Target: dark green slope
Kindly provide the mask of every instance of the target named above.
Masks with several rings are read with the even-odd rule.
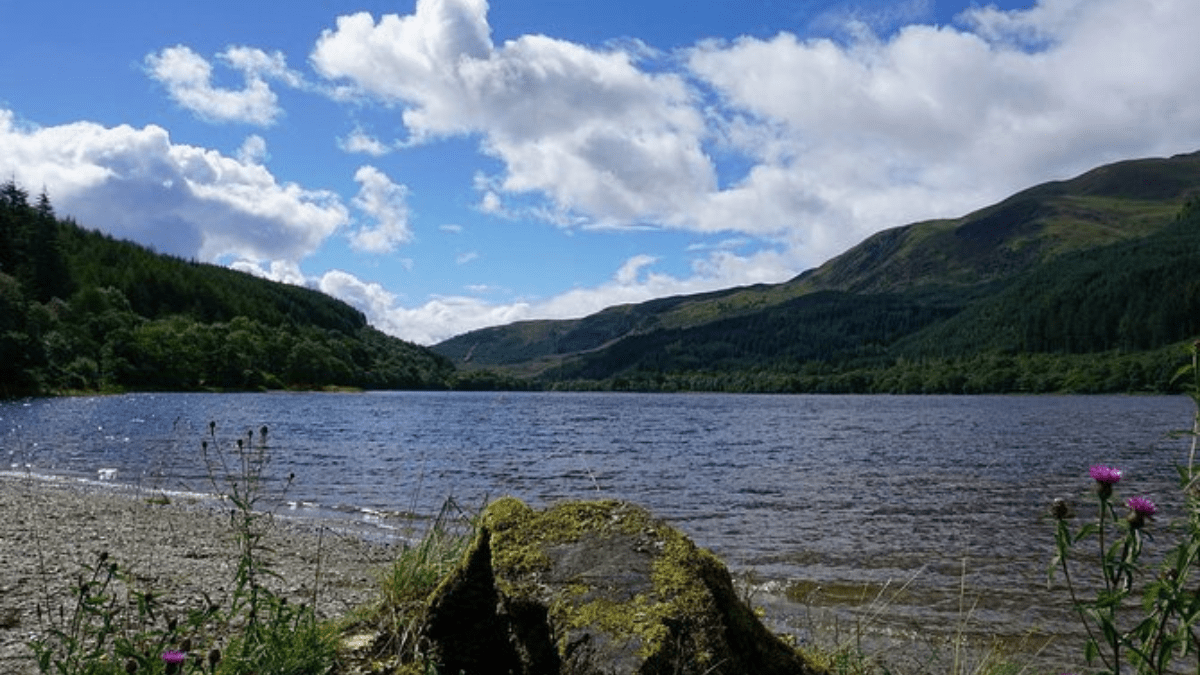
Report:
[[[252,389],[292,387],[435,388],[447,387],[455,369],[447,359],[419,346],[383,334],[368,325],[362,313],[344,303],[313,290],[265,280],[225,268],[167,257],[56,218],[44,195],[34,207],[21,189],[11,183],[0,186],[0,397],[72,391]]]
[[[145,318],[154,319],[175,315],[185,315],[201,323],[227,322],[239,316],[252,318],[269,326],[294,324],[352,333],[367,326],[365,316],[353,307],[312,289],[264,280],[225,267],[188,261],[160,254],[101,233],[76,227],[64,227],[61,233],[61,245],[73,284],[79,288],[116,288],[127,298],[134,312]]]
[[[1074,354],[1145,351],[1200,336],[1200,201],[1193,201],[1166,227],[1147,236],[1063,255],[1050,264],[1034,267],[999,292],[967,307],[958,315],[907,338],[897,345],[897,351],[911,356],[986,350],[1011,353],[1020,352]]]
[[[1200,153],[1161,159],[1134,160],[1101,167],[1073,179],[1039,185],[963,218],[919,223],[880,232],[835,259],[784,284],[744,288],[611,308],[580,320],[530,322],[472,332],[433,347],[467,368],[490,368],[523,375],[541,374],[544,381],[611,381],[634,373],[789,372],[886,368],[903,358],[972,358],[988,350],[1055,352],[1066,327],[1053,316],[1064,316],[1063,305],[1081,285],[1082,259],[1110,250],[1098,269],[1115,266],[1126,271],[1125,281],[1105,281],[1113,288],[1129,283],[1143,295],[1104,300],[1110,317],[1100,323],[1121,325],[1099,337],[1070,340],[1069,354],[1108,349],[1155,349],[1193,330],[1190,322],[1177,322],[1171,331],[1143,329],[1147,322],[1173,321],[1178,309],[1144,310],[1142,296],[1163,295],[1163,284],[1174,284],[1191,262],[1167,256],[1160,266],[1176,275],[1135,269],[1130,260],[1150,261],[1173,234],[1147,239],[1171,225],[1190,196],[1200,193]],[[1072,322],[1091,322],[1093,302],[1075,297]],[[1062,297],[1034,298],[1049,288],[1064,288]]]

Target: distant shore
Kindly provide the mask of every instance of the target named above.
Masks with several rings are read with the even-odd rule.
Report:
[[[113,562],[135,575],[139,588],[160,594],[168,605],[193,608],[205,592],[218,601],[232,590],[237,557],[226,505],[214,500],[174,497],[170,504],[150,503],[159,493],[129,488],[101,486],[65,479],[0,475],[0,627],[0,672],[21,675],[37,673],[27,641],[41,632],[38,605],[58,612],[70,584],[85,565],[92,565],[103,550]],[[297,602],[312,602],[315,587],[317,613],[323,618],[339,616],[377,597],[376,573],[394,558],[395,545],[369,541],[333,524],[278,518],[266,544],[273,549],[272,565],[281,578],[270,584],[273,590]]]

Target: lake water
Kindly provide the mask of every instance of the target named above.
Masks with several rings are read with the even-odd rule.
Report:
[[[150,489],[204,491],[208,484],[199,447],[213,421],[222,447],[267,424],[275,476],[297,476],[286,498],[296,504],[291,515],[357,520],[386,535],[402,521],[392,513],[434,514],[448,497],[471,509],[507,493],[537,506],[564,499],[618,498],[644,505],[723,558],[734,572],[757,581],[754,601],[766,607],[773,626],[804,638],[817,625],[860,626],[900,634],[966,633],[1015,639],[1030,633],[1073,633],[1062,590],[1045,588],[1052,529],[1040,516],[1054,496],[1073,498],[1086,507],[1090,464],[1105,462],[1125,468],[1124,494],[1148,494],[1170,507],[1175,465],[1185,461],[1189,441],[1168,434],[1190,426],[1193,408],[1187,397],[1024,397],[673,395],[530,393],[388,393],[155,394],[17,401],[0,404],[0,455],[14,471],[97,480],[103,470],[116,469],[113,481]]]

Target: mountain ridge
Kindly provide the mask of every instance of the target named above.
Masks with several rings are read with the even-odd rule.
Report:
[[[930,320],[943,320],[982,299],[993,296],[1023,274],[1077,252],[1145,238],[1167,226],[1189,199],[1200,193],[1200,151],[1166,158],[1125,160],[1092,169],[1073,178],[1039,184],[959,218],[922,221],[883,230],[823,264],[780,284],[747,286],[610,307],[581,319],[530,321],[478,330],[448,340],[431,347],[464,369],[493,369],[516,376],[558,381],[564,378],[609,379],[619,376],[623,367],[654,371],[647,363],[612,365],[608,372],[596,365],[605,353],[665,350],[688,351],[686,333],[716,336],[737,326],[737,322],[785,325],[781,315],[809,322],[814,315],[844,314],[857,298],[896,320],[903,306]],[[779,359],[765,353],[746,359],[746,365]],[[870,339],[897,340],[896,336],[886,332]],[[668,370],[679,365],[660,359]]]

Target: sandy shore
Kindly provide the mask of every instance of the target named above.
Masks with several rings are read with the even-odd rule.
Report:
[[[42,631],[37,606],[57,608],[63,603],[69,582],[103,550],[123,569],[134,573],[139,587],[165,596],[165,603],[196,607],[205,591],[218,603],[232,591],[237,558],[227,504],[194,497],[175,497],[169,505],[152,504],[146,500],[154,494],[67,481],[0,475],[0,673],[20,675],[37,673],[27,641]],[[283,577],[268,584],[275,591],[297,602],[311,602],[316,587],[318,615],[325,617],[340,616],[377,596],[376,574],[395,556],[395,546],[367,540],[336,524],[289,520],[277,517],[266,543],[273,548],[272,566]]]

